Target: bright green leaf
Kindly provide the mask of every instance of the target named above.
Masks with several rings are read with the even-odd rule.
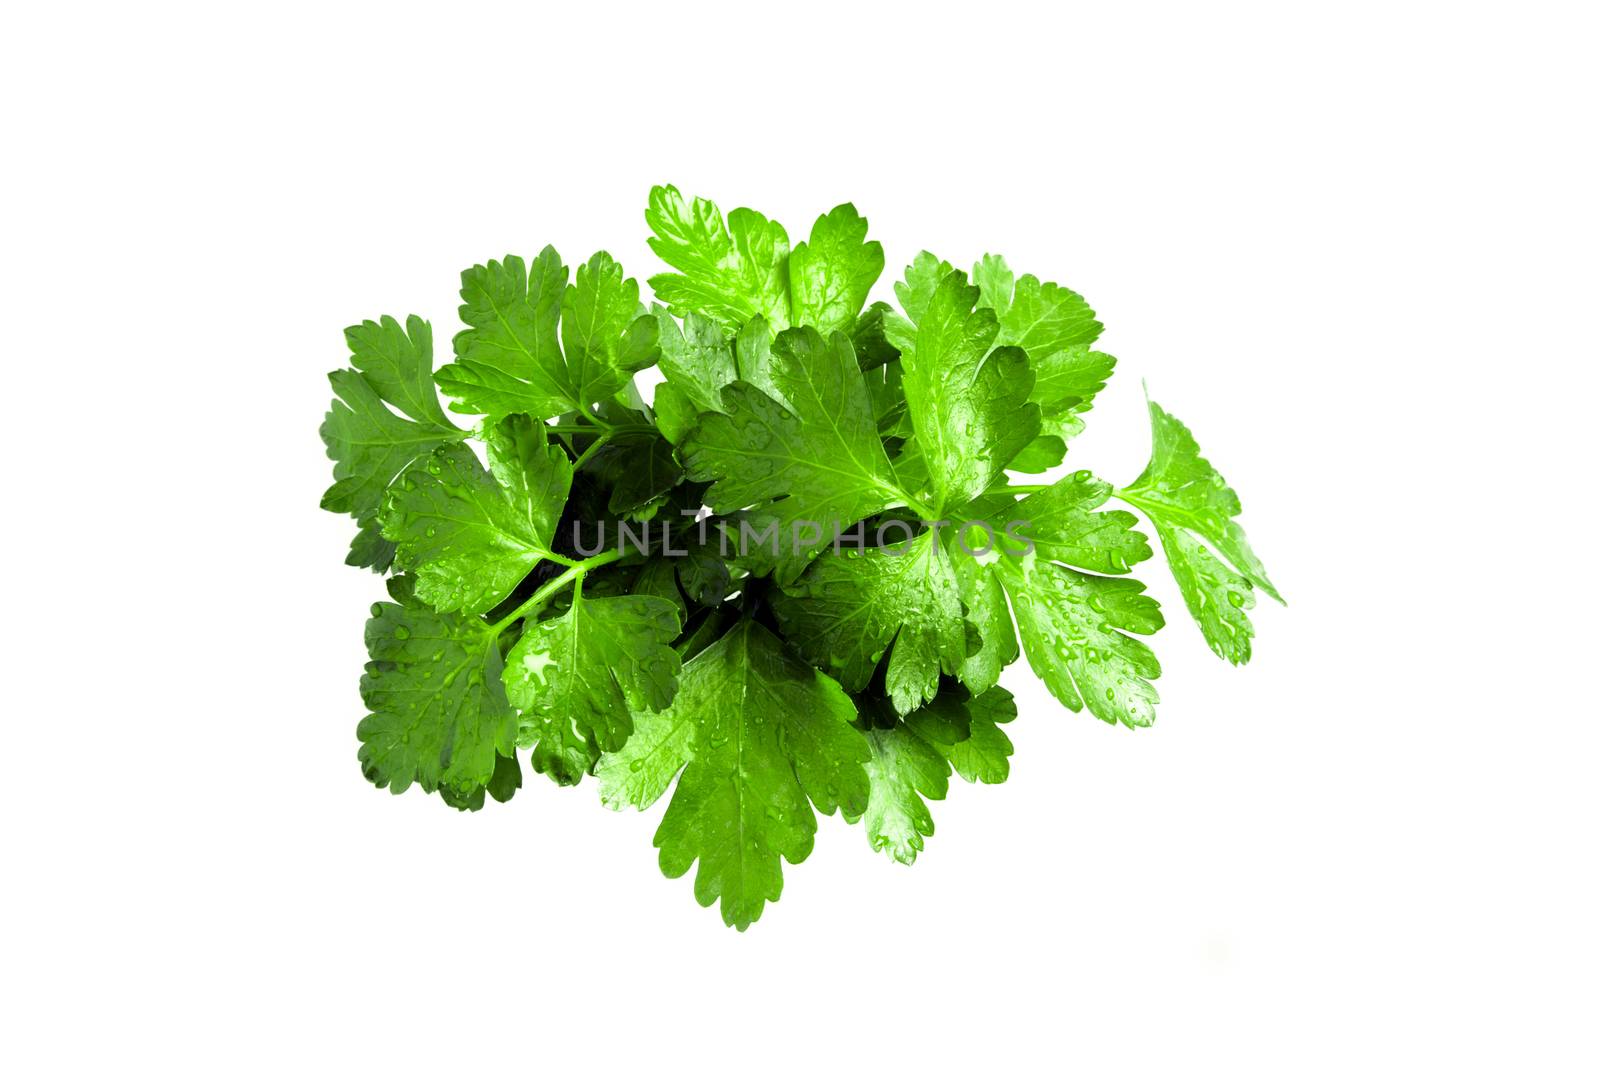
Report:
[[[887,851],[896,862],[910,865],[934,831],[933,818],[924,800],[942,800],[946,796],[951,764],[911,729],[897,725],[873,728],[865,733],[871,750],[867,768],[870,792],[867,808],[862,820],[873,851]]]
[[[1075,712],[1086,706],[1097,718],[1131,727],[1153,725],[1158,695],[1149,680],[1159,677],[1159,665],[1150,648],[1128,634],[1152,634],[1163,624],[1157,603],[1141,594],[1145,586],[1134,579],[1094,576],[1047,561],[1035,554],[1018,558],[1002,555],[997,561],[997,573],[1010,598],[1029,663],[1056,699]]]
[[[1015,629],[1006,598],[991,559],[974,557],[953,543],[954,533],[947,540],[947,553],[956,581],[958,594],[966,612],[966,624],[978,639],[975,646],[969,641],[966,655],[953,673],[973,693],[983,693],[996,684],[1003,669],[1018,658],[1019,652]]]
[[[822,536],[832,538],[834,522],[842,529],[904,498],[879,439],[867,389],[847,339],[838,333],[826,342],[810,327],[783,332],[772,347],[770,369],[777,396],[770,396],[745,380],[724,388],[721,403],[727,414],[708,413],[680,447],[689,478],[713,483],[703,501],[721,515],[757,505],[763,508],[750,522],[779,541],[772,554],[803,561],[805,530],[796,535],[795,520],[816,524]]]
[[[664,874],[678,878],[698,863],[694,894],[704,907],[720,899],[724,922],[742,929],[759,918],[766,902],[779,899],[783,879],[780,859],[796,865],[810,854],[817,826],[814,810],[860,814],[867,804],[866,743],[852,724],[856,707],[835,682],[793,657],[770,631],[747,618],[682,667],[676,701],[660,716],[641,716],[633,735],[620,751],[602,758],[597,769],[606,803],[646,808],[662,795],[682,767],[672,799],[655,837]]]
[[[793,324],[814,326],[824,337],[836,330],[850,332],[884,266],[884,254],[880,242],[866,240],[867,223],[851,204],[841,204],[815,222],[808,241],[796,245],[788,260]]]
[[[336,398],[320,429],[334,469],[335,483],[323,494],[322,508],[353,515],[361,525],[346,562],[380,571],[389,568],[395,546],[379,534],[377,515],[389,483],[407,466],[443,443],[459,440],[465,435],[443,413],[431,386],[432,358],[431,330],[426,322],[412,315],[404,330],[395,319],[386,316],[379,322],[367,321],[344,332],[355,370],[337,370],[329,376]]]
[[[939,281],[923,307],[915,313],[916,333],[911,346],[902,353],[906,402],[929,479],[929,495],[934,513],[943,516],[947,508],[974,499],[1002,476],[1005,466],[1039,433],[1039,407],[1027,401],[1035,379],[1023,351],[1014,347],[993,348],[999,330],[992,310],[974,308],[980,290],[967,284],[963,273],[951,270]]]
[[[869,722],[866,732],[871,754],[867,767],[870,786],[868,805],[862,821],[874,851],[886,851],[901,864],[912,864],[935,827],[926,801],[945,799],[952,767],[969,782],[1002,783],[1008,775],[1012,745],[998,725],[1016,718],[1014,700],[1006,690],[996,688],[976,698],[957,687],[946,687],[929,703],[902,720],[872,698],[858,699],[861,718]]]
[[[1043,422],[1041,435],[1008,465],[1014,470],[1038,473],[1057,465],[1065,452],[1065,442],[1084,428],[1080,416],[1091,408],[1094,397],[1103,387],[1117,362],[1114,357],[1089,348],[1103,330],[1089,304],[1078,294],[1054,283],[1044,283],[1029,273],[1014,279],[1003,258],[989,254],[973,267],[973,278],[982,294],[978,305],[995,309],[1000,328],[998,343],[1023,348],[1036,377],[1029,399],[1040,406]]]
[[[592,762],[589,752],[615,752],[630,735],[636,715],[669,707],[677,688],[678,654],[670,645],[680,634],[680,618],[675,603],[655,596],[586,597],[579,586],[567,613],[526,626],[506,659],[503,680],[508,699],[520,713],[519,745],[539,745],[534,765],[565,785],[579,781]]]
[[[517,722],[501,685],[501,658],[493,630],[474,617],[437,613],[405,596],[406,603],[377,603],[365,632],[370,661],[361,683],[362,699],[371,712],[359,723],[360,758],[367,780],[398,794],[415,782],[429,791],[446,787],[459,796],[487,786],[495,775],[497,758],[514,752]]]
[[[540,560],[550,558],[550,540],[572,477],[569,463],[560,449],[546,443],[543,424],[523,419],[487,430],[496,471],[492,476],[463,444],[446,445],[405,472],[386,495],[381,513],[384,536],[397,543],[399,565],[417,575],[417,596],[442,611],[484,612],[504,599]]]
[[[625,278],[622,268],[606,252],[598,252],[576,270],[576,277],[565,293],[561,317],[562,344],[576,406],[584,410],[612,396],[627,385],[633,373],[655,363],[659,355],[656,317],[644,313],[637,280]]]
[[[575,281],[567,285],[567,272],[554,248],[546,247],[530,266],[516,255],[463,271],[461,318],[468,328],[454,338],[457,361],[440,369],[435,376],[440,388],[455,400],[452,410],[498,417],[521,412],[540,420],[595,405],[624,387],[633,372],[653,364],[658,354],[655,318],[642,314],[637,281],[625,278],[621,268],[606,252],[597,253],[578,269]]]
[[[948,549],[939,536],[930,532],[896,545],[822,556],[773,602],[785,635],[811,663],[828,671],[851,693],[864,689],[887,651],[885,686],[895,709],[905,715],[931,698],[937,690],[941,671],[955,675],[968,655],[961,600]]]
[[[1254,630],[1246,611],[1254,606],[1253,586],[1283,603],[1234,517],[1242,512],[1238,497],[1201,453],[1190,430],[1153,401],[1149,403],[1153,435],[1152,458],[1140,477],[1117,495],[1142,511],[1156,527],[1166,556],[1189,611],[1200,626],[1209,646],[1218,656],[1238,665],[1249,661]]]
[[[689,314],[681,327],[666,309],[658,306],[655,310],[661,349],[660,369],[665,379],[699,411],[721,411],[720,396],[722,388],[739,378],[733,342],[714,321],[696,313]]]
[[[673,185],[653,187],[645,217],[654,236],[648,242],[657,255],[680,273],[663,273],[648,279],[655,295],[681,317],[696,311],[735,331],[756,316],[764,317],[775,331],[790,326],[788,275],[789,240],[783,226],[748,208],[734,209],[725,221],[713,202],[696,197],[687,202]]]

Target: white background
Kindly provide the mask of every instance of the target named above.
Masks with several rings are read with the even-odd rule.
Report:
[[[805,5],[766,8],[378,6],[28,6],[4,17],[4,288],[11,491],[2,533],[7,563],[2,1056],[9,1062],[575,1062],[1596,1063],[1596,727],[1592,468],[1597,269],[1594,28],[1572,6],[1085,7]],[[418,312],[450,337],[461,267],[554,242],[571,261],[603,246],[641,278],[654,270],[641,211],[656,181],[783,218],[793,235],[846,198],[866,212],[895,272],[923,246],[962,264],[989,250],[1089,297],[1122,364],[1070,460],[1125,484],[1147,455],[1139,382],[1186,421],[1244,499],[1244,524],[1291,606],[1258,608],[1257,662],[1238,670],[1211,658],[1158,563],[1142,569],[1167,611],[1158,727],[1135,734],[1056,707],[1022,664],[1006,675],[1022,706],[1010,783],[954,787],[923,860],[901,870],[834,819],[760,924],[740,936],[658,872],[650,838],[659,815],[603,811],[593,790],[533,782],[511,805],[464,817],[415,791],[395,799],[365,784],[355,762],[362,624],[381,581],[340,565],[351,524],[315,507],[330,471],[316,434],[348,322]]]

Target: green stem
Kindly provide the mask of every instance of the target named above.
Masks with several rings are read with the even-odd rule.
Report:
[[[608,425],[580,426],[546,425],[546,432],[553,434],[598,434],[619,436],[640,435],[655,435],[658,431],[654,426],[642,424]]]
[[[497,636],[511,624],[535,611],[569,584],[579,580],[590,571],[619,559],[622,554],[622,549],[613,549],[573,563],[567,570],[544,584],[526,601],[512,612],[490,627],[491,632]]]
[[[614,432],[617,428],[610,423],[597,417],[586,408],[580,408],[578,413],[593,425],[608,433]]]
[[[572,465],[572,470],[576,471],[582,468],[587,461],[612,438],[612,433],[603,433],[595,438],[582,453],[577,456]]]
[[[1052,486],[1047,484],[1028,485],[1017,484],[1002,486],[985,491],[984,495],[1014,495],[1020,493],[1029,493],[1052,488]]]

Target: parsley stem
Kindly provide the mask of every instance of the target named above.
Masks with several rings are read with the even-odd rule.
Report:
[[[987,491],[982,495],[1012,495],[1020,493],[1029,493],[1047,489],[1052,487],[1046,484],[1029,485],[1023,484],[1014,484],[1002,486]]]
[[[545,583],[519,607],[490,627],[491,633],[498,635],[512,623],[534,612],[563,588],[575,581],[579,580],[590,571],[619,559],[623,553],[619,547],[573,563],[566,571]]]
[[[613,435],[608,432],[596,436],[583,452],[577,456],[572,465],[572,470],[577,471],[610,440]]]
[[[599,418],[586,408],[579,408],[579,414],[595,426],[606,432],[614,432],[616,427],[607,421]]]
[[[618,436],[639,435],[652,435],[656,433],[655,427],[647,424],[629,424],[631,425],[579,426],[546,425],[546,432],[553,434],[606,434]]]

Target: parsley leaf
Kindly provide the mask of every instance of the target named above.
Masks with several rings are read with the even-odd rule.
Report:
[[[1002,257],[988,254],[973,267],[973,277],[981,292],[980,305],[994,309],[1000,324],[999,343],[1020,346],[1027,354],[1036,379],[1029,399],[1040,406],[1044,432],[1011,462],[1011,469],[1037,473],[1055,466],[1065,456],[1066,440],[1083,430],[1082,414],[1091,408],[1094,395],[1101,390],[1115,367],[1115,357],[1090,349],[1103,329],[1089,304],[1075,292],[1054,283],[1044,283],[1029,273],[1016,279]]]
[[[958,680],[974,693],[982,693],[997,683],[1003,669],[1017,659],[1020,653],[1013,622],[1004,591],[992,562],[969,554],[955,544],[954,538],[960,536],[959,528],[947,542],[947,555],[956,580],[958,593],[965,612],[965,621],[970,633],[966,655],[953,673]]]
[[[519,745],[535,745],[534,768],[562,784],[577,784],[601,752],[615,752],[631,734],[635,715],[667,708],[676,692],[679,654],[670,644],[680,633],[678,609],[674,602],[654,596],[584,597],[580,583],[565,614],[527,626],[506,659],[503,680],[508,700],[521,711]]]
[[[1239,665],[1249,661],[1254,628],[1246,612],[1255,605],[1253,587],[1259,587],[1274,599],[1283,602],[1234,518],[1242,510],[1237,496],[1211,464],[1200,455],[1198,444],[1186,426],[1151,400],[1148,405],[1153,426],[1152,459],[1138,479],[1116,495],[1141,510],[1156,527],[1166,558],[1189,610],[1215,655]]]
[[[334,463],[335,484],[326,491],[320,504],[324,509],[352,514],[361,526],[346,562],[382,572],[391,565],[395,547],[378,533],[378,514],[385,490],[401,470],[442,443],[459,440],[465,436],[444,414],[431,384],[432,362],[431,327],[416,315],[409,318],[405,328],[386,315],[378,323],[369,320],[344,331],[355,370],[338,370],[329,375],[336,398],[322,425],[321,436]]]
[[[993,347],[1000,330],[992,309],[976,307],[980,290],[967,284],[965,274],[953,270],[943,275],[923,302],[924,279],[909,272],[902,294],[911,294],[908,312],[917,329],[902,351],[903,383],[908,411],[928,476],[931,510],[942,517],[948,507],[972,500],[996,482],[1012,459],[1039,434],[1040,412],[1028,399],[1035,380],[1024,351],[1014,346]]]
[[[524,413],[541,420],[575,410],[585,410],[621,389],[636,371],[652,365],[658,356],[656,319],[643,313],[637,281],[625,278],[621,267],[603,251],[578,268],[575,281],[567,285],[567,270],[554,249],[547,246],[530,266],[514,255],[463,271],[460,316],[468,328],[455,336],[456,361],[440,369],[435,376],[439,388],[454,399],[451,410],[497,417]]]
[[[824,335],[852,329],[885,263],[881,244],[866,240],[867,223],[851,204],[841,204],[815,221],[808,239],[790,249],[788,234],[780,224],[749,208],[734,209],[725,220],[714,202],[696,197],[688,201],[671,185],[652,188],[646,219],[654,235],[649,242],[660,258],[681,273],[653,275],[649,285],[678,317],[699,313],[735,331],[759,317],[774,334],[793,326],[811,326]]]
[[[1138,580],[1091,575],[1028,555],[1020,558],[1002,557],[998,562],[999,579],[1011,598],[1028,662],[1057,700],[1075,712],[1086,706],[1097,718],[1134,727],[1153,725],[1158,696],[1149,681],[1160,675],[1157,659],[1148,647],[1128,634],[1152,634],[1164,624],[1155,600],[1140,595],[1145,587]]]
[[[894,708],[905,715],[926,702],[937,692],[941,673],[956,675],[968,654],[961,599],[948,548],[936,533],[929,532],[897,545],[823,556],[774,600],[773,607],[786,636],[808,661],[831,672],[849,692],[865,689],[885,651],[889,651],[884,684]]]
[[[873,724],[865,728],[871,754],[867,766],[871,794],[862,820],[873,851],[887,851],[894,860],[910,866],[935,830],[927,800],[944,800],[952,768],[969,782],[1002,783],[1008,776],[1012,744],[997,724],[1012,721],[1016,715],[1013,697],[997,687],[975,698],[956,688],[946,688],[933,701],[901,720],[876,710],[869,698],[862,707],[862,717]]]
[[[412,598],[407,580],[395,579],[389,589],[400,603],[376,603],[365,631],[369,662],[361,683],[362,699],[371,712],[359,723],[360,759],[367,780],[399,794],[415,782],[428,791],[445,788],[458,795],[471,794],[494,779],[498,757],[513,756],[517,722],[501,684],[501,657],[493,629],[475,617],[438,613]]]
[[[445,445],[401,476],[383,501],[382,520],[384,535],[398,544],[398,563],[417,577],[417,596],[442,611],[484,612],[506,598],[539,561],[554,558],[549,545],[571,482],[571,466],[561,449],[547,443],[544,425],[520,415],[490,426],[485,432],[493,474],[485,470],[465,444]]]
[[[949,762],[906,723],[867,730],[870,758],[866,766],[870,788],[869,801],[862,821],[874,851],[887,851],[899,863],[910,865],[924,846],[924,838],[934,833],[933,817],[924,800],[944,800],[951,771]]]
[[[809,240],[796,246],[790,256],[789,267],[794,324],[814,326],[824,337],[836,330],[849,331],[854,327],[872,286],[884,270],[884,254],[880,242],[866,240],[868,225],[851,204],[842,204],[820,218],[814,223]]]
[[[1133,528],[1135,518],[1126,512],[1096,511],[1111,495],[1110,485],[1080,471],[1048,489],[1010,505],[996,520],[1004,529],[1023,521],[1034,549],[1026,554],[1012,554],[1004,536],[994,571],[1011,599],[1027,660],[1057,699],[1075,712],[1086,706],[1098,718],[1131,726],[1151,726],[1158,697],[1149,682],[1159,676],[1159,665],[1150,648],[1129,634],[1152,635],[1164,624],[1156,601],[1141,594],[1145,587],[1137,580],[1089,574],[1076,567],[1120,575],[1151,554],[1146,536]]]
[[[447,786],[441,786],[440,795],[447,805],[460,811],[477,811],[482,809],[488,796],[500,803],[507,803],[521,787],[523,781],[520,761],[514,752],[508,755],[497,754],[494,772],[487,783],[468,790],[457,790]]]
[[[665,792],[681,768],[682,774],[655,837],[662,872],[678,878],[698,863],[694,895],[704,907],[720,899],[723,921],[742,930],[760,917],[766,901],[778,900],[783,880],[780,859],[796,865],[810,854],[817,826],[813,810],[861,814],[867,804],[866,741],[850,724],[857,711],[836,682],[794,658],[769,630],[747,618],[682,667],[677,698],[664,714],[642,718],[626,746],[598,763],[603,798],[610,806],[647,808]]]
[[[779,331],[790,325],[787,262],[790,242],[782,225],[744,207],[730,212],[726,224],[716,204],[697,197],[687,202],[675,187],[668,185],[652,188],[645,219],[654,235],[648,243],[660,258],[681,273],[661,273],[648,279],[652,289],[679,317],[696,311],[734,330],[759,315]]]
[[[688,477],[713,483],[704,496],[705,505],[720,514],[756,506],[750,528],[774,538],[773,556],[785,556],[797,570],[805,558],[792,520],[813,523],[822,535],[832,537],[835,522],[841,529],[904,499],[878,435],[866,386],[847,338],[837,332],[827,342],[810,326],[781,333],[771,347],[769,370],[776,395],[770,395],[744,380],[723,388],[720,403],[726,413],[708,413],[680,447]]]
[[[698,313],[689,313],[681,327],[666,309],[658,306],[653,310],[657,319],[661,351],[660,369],[668,385],[680,392],[696,411],[721,411],[720,391],[739,377],[733,342],[714,321]],[[658,406],[662,386],[657,387]]]

